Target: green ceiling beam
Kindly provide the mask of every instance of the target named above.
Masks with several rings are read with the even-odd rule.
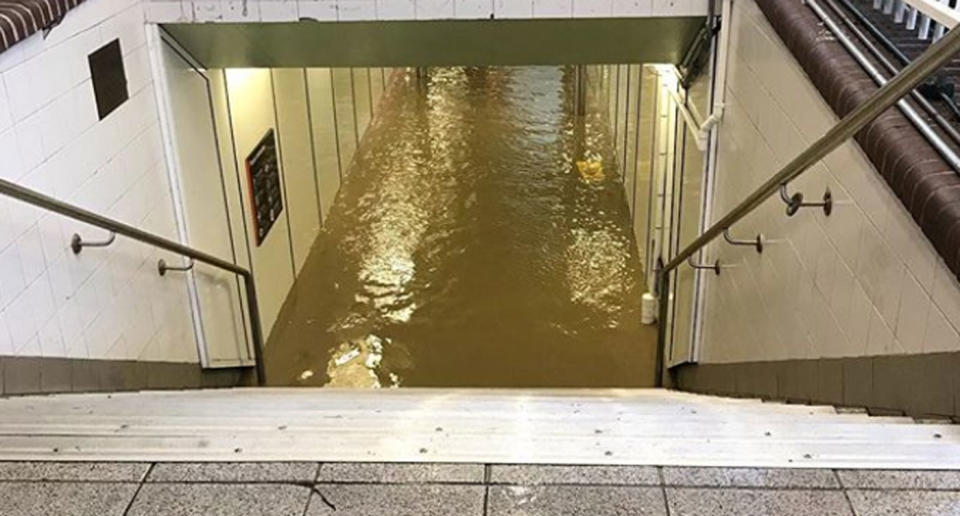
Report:
[[[535,20],[464,20],[357,22],[233,23],[167,24],[163,27],[187,50],[206,67],[284,67],[532,65],[624,63],[677,63],[704,22],[702,17],[655,18],[565,19]]]

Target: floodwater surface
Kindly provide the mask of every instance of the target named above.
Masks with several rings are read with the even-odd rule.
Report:
[[[419,83],[414,74],[396,73],[361,144],[319,237],[269,339],[265,358],[269,384],[356,387],[428,386],[538,386],[548,387],[650,386],[653,380],[654,330],[639,323],[643,273],[605,119],[597,108],[575,117],[572,67],[526,67],[522,68],[435,68]]]

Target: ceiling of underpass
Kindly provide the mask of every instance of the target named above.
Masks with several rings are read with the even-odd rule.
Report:
[[[678,62],[704,22],[703,17],[674,17],[670,18],[638,18],[555,20],[511,20],[352,22],[328,23],[305,21],[294,23],[254,23],[166,24],[164,29],[206,67],[442,66],[457,65],[525,65]]]

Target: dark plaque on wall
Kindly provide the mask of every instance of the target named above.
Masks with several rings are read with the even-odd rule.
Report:
[[[253,219],[256,237],[256,245],[260,246],[283,210],[283,205],[274,131],[270,129],[246,159],[246,168],[251,199],[253,207]]]
[[[128,99],[128,86],[124,66],[121,47],[119,39],[115,39],[87,56],[99,119],[103,119],[116,109]]]

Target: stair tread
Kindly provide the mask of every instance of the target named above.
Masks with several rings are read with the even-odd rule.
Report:
[[[164,461],[205,460],[248,461],[277,460],[370,460],[408,462],[429,461],[454,462],[695,465],[795,467],[916,467],[960,468],[960,425],[917,425],[907,418],[870,416],[862,413],[838,414],[832,407],[792,405],[654,389],[409,389],[373,391],[310,389],[245,389],[39,396],[0,400],[0,460],[141,460]]]

